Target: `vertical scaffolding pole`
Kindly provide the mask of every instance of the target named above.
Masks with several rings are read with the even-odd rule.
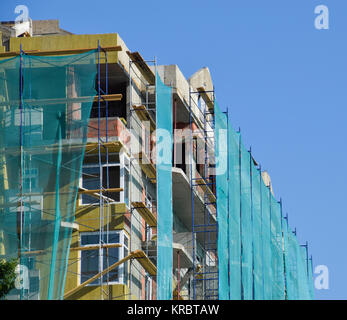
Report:
[[[263,238],[264,231],[263,230],[263,199],[262,192],[263,188],[262,187],[263,181],[262,176],[261,165],[259,165],[259,173],[260,195],[260,199],[261,217],[261,231],[262,249],[262,271],[263,277],[262,281],[263,289],[263,298],[265,298],[265,281],[264,260]]]
[[[189,86],[189,113],[190,141],[189,155],[190,165],[190,179],[191,199],[192,221],[193,249],[193,299],[214,299],[218,298],[218,253],[217,242],[212,239],[212,232],[218,236],[218,222],[211,220],[212,213],[211,206],[216,209],[215,219],[217,219],[217,205],[210,197],[214,190],[215,182],[210,176],[209,166],[210,166],[209,152],[208,145],[215,146],[212,142],[215,138],[214,134],[214,111],[208,110],[206,103],[203,110],[199,110],[202,116],[203,127],[201,131],[203,136],[204,149],[199,150],[199,135],[196,141],[196,165],[199,165],[200,154],[199,151],[204,151],[203,169],[200,177],[196,177],[197,173],[193,164],[194,155],[193,114],[192,104],[196,102],[192,99],[192,95],[200,94],[200,92],[193,92]],[[203,260],[198,273],[196,272],[197,268],[197,251],[195,239],[198,234],[201,234]],[[194,201],[194,197],[200,197],[201,190],[203,194],[202,196],[203,206],[202,212],[195,208]],[[198,219],[197,214],[203,215],[201,223],[197,223]],[[204,91],[213,94],[213,107],[215,102],[214,91]],[[197,297],[197,287],[202,290],[201,294]],[[196,285],[199,280],[199,286]]]
[[[131,204],[132,202],[132,169],[133,165],[132,146],[132,141],[130,141],[129,151],[130,155],[130,169],[129,167],[130,193],[129,199],[130,207],[130,227],[129,248],[131,253],[133,251],[132,246],[133,239],[132,236],[132,229],[133,211],[134,209]],[[129,59],[129,111],[129,127],[130,133],[131,135],[132,123],[133,119],[132,118],[132,113],[133,109],[132,104],[132,81],[131,74],[132,62],[130,56]],[[132,265],[133,261],[131,260],[130,259],[128,277],[129,287],[129,291],[130,297],[132,294],[132,280],[131,282],[132,276]]]
[[[20,220],[19,249],[18,256],[19,254],[19,265],[22,265],[22,261],[23,239],[23,222],[24,224],[23,217],[24,213],[23,206],[24,206],[23,199],[23,177],[24,173],[23,169],[24,163],[23,137],[24,139],[23,130],[23,107],[24,109],[23,100],[23,57],[24,53],[22,48],[22,44],[20,44],[20,99],[19,103],[20,111],[20,213],[19,211],[20,216]],[[23,300],[24,289],[20,289],[20,300]]]
[[[99,232],[99,272],[101,273],[100,280],[100,299],[103,300],[103,277],[102,273],[103,269],[102,243],[103,237],[102,230],[103,200],[102,193],[103,181],[102,177],[103,175],[102,165],[101,150],[101,136],[100,132],[101,120],[101,77],[100,56],[100,52],[101,50],[99,40],[98,41],[98,56],[97,60],[98,64],[98,153],[99,175]]]
[[[106,242],[108,245],[109,241],[109,223],[110,219],[109,212],[109,197],[107,197],[106,200],[106,212],[107,210],[106,219]],[[109,92],[108,87],[108,64],[107,53],[108,52],[104,51],[105,57],[105,90],[104,94],[108,95]],[[108,189],[110,188],[109,173],[109,151],[107,147],[106,148],[106,163],[107,177],[106,188]],[[105,139],[106,145],[108,142],[108,102],[106,99],[105,103],[106,113],[105,117],[106,117]],[[109,248],[105,249],[107,254],[107,269],[109,266],[109,254],[108,249]],[[109,284],[109,273],[107,273],[107,287]]]
[[[253,181],[252,176],[253,172],[252,167],[252,151],[251,146],[249,151],[250,157],[250,186],[251,190],[250,194],[251,200],[251,220],[252,227],[251,229],[253,233],[254,216],[253,211],[254,211],[253,200]],[[254,265],[254,260],[255,262],[254,255],[254,245],[253,236],[252,239],[252,298],[254,301],[255,295],[255,284]]]
[[[108,69],[107,52],[100,46],[100,42],[98,40],[98,57],[97,61],[98,67],[98,76],[97,80],[98,84],[98,148],[99,180],[99,255],[99,272],[101,272],[100,281],[100,291],[101,299],[104,300],[104,281],[102,273],[104,265],[105,260],[108,267],[109,265],[108,249],[102,249],[102,245],[109,242],[109,198],[104,196],[104,190],[109,188],[109,151],[105,144],[108,142],[108,101],[102,100],[105,105],[105,130],[102,130],[101,125],[101,120],[102,116],[101,111],[101,102],[102,96],[108,94]],[[105,56],[105,90],[102,89],[101,84],[101,52],[103,52]],[[104,166],[102,156],[102,150],[104,150],[106,159],[105,158],[106,169],[104,178]],[[107,219],[106,226],[106,233],[105,230],[105,202],[106,204]],[[107,272],[106,277],[107,286],[109,281],[109,275]],[[104,250],[106,253],[106,257],[104,257]],[[105,138],[105,141],[102,139]]]
[[[241,158],[241,133],[239,136],[239,177],[240,187],[239,185],[240,191],[240,200],[239,198],[240,204],[240,231],[241,247],[240,266],[241,266],[240,271],[241,269],[241,299],[244,300],[244,296],[243,277],[243,262],[242,264],[243,256],[243,252],[242,229],[242,203],[241,199],[242,187],[242,183],[241,167],[242,163]],[[240,128],[239,130],[239,134],[241,132]]]
[[[196,258],[195,237],[195,222],[194,211],[193,184],[193,175],[192,173],[193,169],[192,160],[193,154],[192,150],[193,146],[192,141],[193,141],[192,128],[192,122],[191,93],[191,88],[189,85],[189,121],[190,133],[189,150],[190,172],[190,179],[191,185],[190,183],[191,193],[191,198],[192,220],[192,232],[193,254],[193,300],[197,299],[196,298],[196,282],[195,284],[196,278]]]
[[[135,157],[134,158],[133,153],[132,142],[130,142],[129,149],[130,159],[129,182],[129,193],[130,213],[130,252],[134,251],[134,247],[133,236],[134,235],[133,228],[133,223],[134,219],[138,222],[140,220],[133,216],[137,207],[132,206],[133,196],[133,186],[132,182],[133,178],[133,169]],[[132,94],[133,83],[137,84],[132,80],[133,64],[137,61],[133,61],[129,55],[129,70],[128,74],[129,92],[129,112],[127,113],[129,116],[129,129],[132,133],[133,125],[133,121],[135,124],[136,120],[132,117],[135,110],[133,107],[133,92]],[[156,89],[156,78],[157,66],[156,57],[154,57],[154,60],[146,60],[145,63],[150,62],[154,64],[154,84],[148,83],[141,80],[141,81],[146,87],[145,97],[141,96],[141,101],[145,100],[144,104],[147,110],[150,111],[155,110],[155,108],[149,108],[149,104],[157,104],[149,101],[149,87],[154,86]],[[132,295],[132,281],[133,259],[131,259],[129,264],[128,271],[128,278],[130,291],[129,295]],[[147,238],[147,230],[152,228],[148,226],[145,228],[146,236]],[[153,202],[150,205],[150,210],[153,210]],[[135,135],[131,134],[132,138]],[[134,76],[136,73],[134,70]],[[140,158],[139,161],[143,161]],[[146,241],[148,240],[146,237]],[[146,253],[148,253],[148,249]],[[147,150],[144,151],[147,152]]]
[[[282,207],[283,209],[282,203],[282,199],[281,197],[279,202],[280,204],[281,223],[281,227],[282,233],[281,231],[282,239],[282,243],[283,253],[283,257],[284,275],[283,273],[284,279],[285,296],[285,300],[287,300],[287,288],[286,273],[287,269],[286,271],[285,249],[286,249],[284,245],[285,242],[284,237],[283,221],[284,218],[283,215]]]

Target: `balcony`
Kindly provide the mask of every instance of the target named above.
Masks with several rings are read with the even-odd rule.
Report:
[[[217,236],[216,228],[217,220],[216,215],[211,208],[208,209],[204,203],[203,198],[196,189],[200,187],[195,187],[195,191],[191,194],[191,187],[190,182],[182,169],[176,168],[172,168],[173,192],[173,211],[186,227],[189,231],[193,229],[192,209],[192,202],[193,200],[194,214],[194,221],[195,231],[197,231],[196,237],[198,242],[202,244],[205,240],[205,236],[203,232],[198,231],[202,229],[208,233],[209,233],[209,242],[217,242]]]

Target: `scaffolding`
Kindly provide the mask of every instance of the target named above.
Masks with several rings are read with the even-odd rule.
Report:
[[[130,143],[129,151],[130,155],[130,174],[131,180],[133,176],[132,172],[136,170],[135,163],[137,162],[144,173],[148,182],[150,182],[156,189],[156,168],[151,156],[151,135],[156,129],[155,115],[156,107],[155,95],[156,89],[156,57],[152,60],[144,60],[140,53],[127,51],[129,59],[129,69],[128,73],[129,85],[129,128],[132,133],[133,126],[138,124],[142,129],[142,138],[139,142],[137,150],[134,150],[133,143]],[[135,244],[133,241],[134,236],[133,221],[136,220],[142,225],[144,222],[144,231],[145,237],[142,242],[141,246],[145,253],[151,263],[157,264],[157,249],[155,244],[156,240],[154,235],[157,227],[157,223],[156,200],[149,196],[146,189],[145,194],[141,201],[133,199],[132,184],[131,182],[130,187],[130,251]],[[139,104],[134,103],[132,90],[135,86],[141,93],[143,101]],[[131,260],[129,273],[130,295],[132,294],[132,271],[134,267],[140,273],[137,266]],[[151,273],[147,271],[144,275],[145,281],[151,281],[152,285],[155,281],[154,277],[157,273]],[[149,68],[148,64],[153,64],[154,68],[154,72]],[[147,298],[152,299],[152,294],[148,294]],[[135,139],[134,134],[131,138]],[[142,87],[144,90],[139,89]]]
[[[214,173],[214,165],[215,161],[214,156],[214,90],[208,92],[203,88],[198,88],[197,91],[189,91],[189,125],[192,133],[190,144],[190,173],[191,195],[192,226],[193,242],[193,268],[192,295],[193,299],[215,300],[219,297],[218,288],[218,264],[217,241],[218,228],[216,210],[217,205],[215,192],[216,188]],[[194,131],[192,117],[192,107],[194,104],[201,114],[203,125],[203,130],[198,130],[197,135]],[[202,197],[203,207],[202,212],[194,207],[194,196]],[[203,156],[202,170],[195,170],[200,165],[199,146],[201,138],[204,153]],[[198,104],[200,96],[204,103]],[[198,252],[198,243],[202,252]],[[200,239],[197,243],[196,239]],[[212,100],[209,96],[212,95]]]
[[[122,70],[127,77],[128,90],[125,104],[127,121],[123,128],[130,131],[130,142],[113,138],[109,131],[109,103],[124,100],[124,93],[114,93],[110,88],[111,68],[108,62],[108,52],[119,51],[122,47],[102,47],[99,40],[96,49],[86,49],[26,52],[21,48],[20,52],[6,53],[6,57],[20,55],[19,96],[9,101],[0,101],[0,106],[19,106],[20,114],[20,149],[17,153],[20,160],[19,195],[12,204],[18,211],[18,223],[19,237],[18,256],[32,264],[33,257],[41,257],[52,254],[47,295],[47,299],[75,299],[82,289],[91,285],[98,290],[99,299],[134,298],[140,294],[135,292],[135,277],[140,282],[151,281],[153,290],[144,298],[153,299],[156,280],[158,261],[158,211],[158,167],[153,160],[153,147],[156,142],[151,140],[158,126],[157,101],[157,60],[144,60],[138,52],[127,52],[129,59],[128,69],[122,65]],[[216,111],[215,91],[200,87],[192,89],[189,85],[189,121],[190,135],[188,160],[191,216],[191,230],[187,230],[192,240],[183,244],[172,242],[173,252],[167,252],[167,257],[173,255],[174,262],[168,273],[177,268],[177,275],[172,275],[175,283],[162,290],[170,290],[175,299],[214,300],[221,298],[221,280],[226,267],[228,271],[228,284],[240,283],[240,298],[245,299],[247,295],[256,298],[254,283],[259,280],[255,271],[255,249],[253,235],[254,213],[263,215],[262,199],[255,205],[253,195],[257,185],[253,185],[253,174],[262,198],[261,187],[263,182],[260,171],[250,151],[242,151],[240,136],[237,146],[229,149],[237,152],[238,177],[232,175],[228,167],[228,183],[239,183],[239,193],[232,202],[240,202],[239,221],[235,224],[240,234],[240,255],[236,263],[229,257],[221,255],[218,247],[220,230],[219,218],[222,208],[218,207],[216,169]],[[97,186],[89,188],[79,183],[74,200],[73,219],[62,220],[59,208],[60,197],[71,193],[71,188],[60,188],[59,181],[60,175],[59,168],[67,164],[62,159],[62,142],[63,128],[59,126],[57,143],[30,150],[30,156],[47,152],[57,155],[52,173],[57,181],[54,188],[40,192],[31,188],[32,183],[30,173],[33,169],[30,160],[27,167],[23,166],[23,139],[26,128],[23,124],[27,116],[23,106],[28,105],[36,107],[62,105],[79,105],[79,109],[72,109],[71,114],[80,110],[83,103],[90,103],[96,111],[96,127],[89,123],[88,129],[93,139],[86,138],[85,143],[71,143],[69,150],[80,150],[83,161],[92,157],[96,160],[95,171],[84,170],[81,160],[81,176],[93,178]],[[94,83],[96,95],[69,96],[52,99],[48,97],[36,98],[25,94],[23,60],[26,55],[41,56],[57,56],[86,53],[93,50],[96,58]],[[272,225],[268,230],[270,253],[275,252],[277,261],[273,262],[277,282],[284,283],[285,298],[288,298],[289,282],[297,281],[289,278],[290,271],[294,276],[302,266],[290,264],[286,249],[287,241],[296,249],[288,223],[288,217],[282,218],[282,202],[274,201],[270,186],[266,186],[270,223],[277,224],[272,235]],[[37,195],[47,197],[57,206],[49,212],[50,222],[54,227],[51,232],[52,248],[44,249],[31,246],[31,229],[24,231],[26,227],[35,228],[34,224],[28,223],[26,215],[28,203],[30,207],[37,204],[27,200],[28,196],[33,197]],[[61,263],[69,253],[78,255],[72,256],[69,263],[59,268],[71,273],[78,278],[76,286],[67,290],[60,287],[59,297],[54,294],[56,263]],[[111,167],[122,156],[129,160],[129,184],[114,185]],[[127,233],[129,244],[121,257],[118,250],[125,247],[124,243],[110,241],[114,226],[111,221],[118,218],[124,219],[123,230]],[[249,184],[249,213],[248,229],[243,230],[244,213],[241,209],[241,175]],[[94,256],[98,262],[98,270],[94,270],[82,280],[83,270],[73,273],[68,268]],[[80,227],[89,228],[97,237],[97,243],[82,243],[81,238],[71,247],[72,231],[79,231]],[[93,209],[98,210],[97,222],[83,224],[75,218],[77,214],[85,214],[77,211],[75,206],[80,197],[84,212]],[[124,285],[130,289],[115,297],[110,288],[112,279],[121,269],[124,274]],[[298,259],[304,257],[306,278],[312,278],[312,259],[308,255],[308,243],[298,254]],[[192,267],[186,267],[187,271],[182,277],[181,270],[187,249],[192,249]],[[58,242],[61,228],[66,228],[65,246],[63,254],[59,257]],[[124,211],[114,210],[115,197],[122,195],[124,200]],[[236,282],[230,269],[238,265],[240,277]],[[141,191],[136,190],[134,181],[141,176]],[[20,293],[20,299],[30,298],[23,289]],[[67,138],[74,140],[74,130],[69,130]],[[229,206],[226,222],[231,231]],[[230,238],[225,238],[230,253],[232,245]],[[188,295],[182,294],[182,287],[188,287]],[[252,261],[242,260],[247,252]],[[241,164],[245,167],[247,172],[241,173]],[[137,94],[136,102],[132,94],[135,90]],[[61,277],[59,287],[66,281]],[[222,295],[232,298],[228,291]],[[176,130],[176,104],[174,126]],[[58,113],[58,123],[63,117]],[[264,250],[258,242],[258,250]],[[25,186],[29,180],[30,190]],[[248,239],[242,239],[246,232]],[[88,199],[87,203],[83,204],[83,199]]]
[[[100,299],[109,298],[109,292],[104,287],[109,285],[110,276],[108,272],[129,261],[137,260],[151,278],[156,275],[156,268],[152,261],[156,261],[154,255],[151,262],[146,254],[141,250],[131,251],[129,255],[116,264],[110,265],[110,258],[116,258],[109,253],[109,249],[121,247],[121,245],[109,243],[110,225],[110,206],[112,194],[124,192],[123,188],[110,188],[110,179],[109,166],[115,151],[119,152],[123,145],[113,141],[109,141],[108,126],[108,101],[119,101],[123,98],[121,94],[109,94],[109,77],[107,52],[121,50],[120,46],[102,48],[98,40],[98,47],[94,50],[97,58],[97,72],[96,85],[97,95],[94,97],[46,99],[23,99],[23,67],[22,56],[29,54],[20,48],[20,97],[17,102],[13,100],[1,102],[5,105],[18,105],[21,112],[20,118],[23,119],[23,111],[22,102],[36,106],[45,105],[51,105],[69,103],[83,103],[92,100],[97,106],[98,113],[97,128],[89,125],[89,130],[97,131],[97,142],[87,142],[85,155],[97,155],[99,187],[95,189],[87,189],[80,186],[77,195],[93,199],[84,209],[97,205],[99,211],[98,246],[72,247],[70,251],[91,252],[84,259],[96,254],[94,249],[98,248],[98,252],[99,268],[98,273],[65,294],[63,298],[68,298],[89,284],[97,280],[100,288]],[[131,208],[130,218],[133,219],[133,211],[137,210],[146,223],[146,231],[152,228],[156,228],[155,203],[131,202],[130,198]],[[20,211],[19,237],[23,240],[23,227],[24,207],[23,200],[26,195],[23,189],[24,175],[21,168],[20,175],[20,194],[18,198]],[[80,49],[76,50],[40,51],[37,55],[66,55],[91,51],[94,49]],[[46,254],[46,250],[34,250],[22,251],[23,246],[20,242],[19,253],[27,257]],[[82,256],[75,261],[72,261],[68,266],[81,262]],[[150,105],[148,93],[146,89],[146,107]],[[131,112],[148,112],[148,110],[137,110],[131,107]],[[101,122],[103,116],[107,125],[102,129]],[[58,188],[52,195],[64,194]],[[54,294],[49,290],[47,298],[52,299]],[[128,281],[131,288],[131,272],[126,272],[129,276]],[[131,75],[129,72],[130,86],[130,93],[132,89]],[[6,56],[14,56],[18,53],[7,53]],[[21,120],[20,125],[20,132],[24,131]],[[104,55],[104,65],[101,61],[101,55]],[[151,177],[151,182],[155,184],[155,178]],[[132,237],[130,237],[130,248],[132,244]],[[152,120],[151,126],[156,125]],[[24,133],[20,133],[21,140]],[[73,146],[77,150],[80,146]],[[152,113],[156,108],[151,108]],[[78,229],[78,221],[75,228]],[[86,172],[81,175],[88,175]],[[30,195],[35,195],[31,191]],[[20,298],[25,298],[22,294]],[[59,216],[55,218],[60,220]],[[130,226],[132,229],[132,220]]]

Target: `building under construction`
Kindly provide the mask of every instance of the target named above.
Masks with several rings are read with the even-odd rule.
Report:
[[[0,24],[0,159],[0,259],[18,259],[16,288],[8,294],[7,299],[127,300],[131,299],[226,300],[313,299],[312,260],[308,254],[308,246],[299,244],[288,224],[288,216],[282,215],[282,202],[276,200],[268,174],[263,172],[251,153],[243,145],[240,132],[234,130],[227,113],[222,111],[217,102],[213,82],[208,68],[201,68],[187,80],[177,65],[158,65],[156,58],[145,60],[146,53],[130,50],[117,33],[111,34],[76,35],[61,29],[55,20],[29,21],[19,24],[4,22]]]

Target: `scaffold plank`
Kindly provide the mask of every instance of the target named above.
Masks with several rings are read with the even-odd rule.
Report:
[[[139,155],[139,163],[141,168],[145,174],[151,181],[152,183],[156,183],[156,169],[153,163],[150,162],[150,161],[144,152],[140,152]]]
[[[154,85],[155,83],[155,75],[148,65],[139,52],[135,52],[131,53],[130,51],[127,51],[128,56],[129,56],[132,61],[137,67],[141,72],[150,85]]]
[[[150,122],[150,130],[153,131],[155,130],[156,126],[155,122],[146,107],[147,106],[141,105],[139,106],[133,105],[133,108],[135,111],[140,120],[140,121],[144,122],[146,121]]]
[[[148,257],[143,250],[137,250],[133,253],[133,257],[137,259],[137,260],[141,265],[148,273],[151,276],[156,276],[157,272],[157,268],[156,267],[153,263]]]
[[[96,193],[94,194],[99,194],[100,192],[105,193],[116,193],[124,191],[124,189],[122,188],[117,188],[99,189],[92,190],[86,189],[82,189],[80,188],[78,192],[78,193],[82,194],[86,194],[90,195]]]
[[[127,261],[131,259],[137,259],[138,261],[141,265],[151,276],[155,276],[156,274],[156,269],[155,265],[151,262],[146,254],[141,250],[137,250],[135,251],[130,253],[129,255],[110,266],[101,272],[100,272],[78,286],[64,294],[64,295],[63,299],[66,299],[74,294],[89,284],[93,282],[102,276],[103,276],[119,266],[123,264]]]
[[[101,143],[101,150],[106,149],[111,153],[118,153],[124,146],[124,144],[120,141],[111,141],[113,142],[109,142]],[[87,142],[86,149],[86,153],[89,154],[96,154],[98,153],[99,143],[97,142]]]
[[[102,244],[101,246],[99,245],[94,245],[79,247],[72,247],[71,246],[70,251],[82,251],[93,250],[97,250],[101,248],[117,248],[122,247],[122,244],[118,243],[115,244],[113,243],[111,244]]]
[[[143,202],[132,202],[132,204],[133,208],[137,210],[141,216],[146,222],[150,227],[156,227],[157,225],[157,220],[155,216],[146,206]]]
[[[214,193],[211,190],[204,179],[200,178],[202,179],[196,179],[195,181],[195,185],[200,187],[204,192],[208,194],[208,198],[210,203],[216,203],[216,197]]]

